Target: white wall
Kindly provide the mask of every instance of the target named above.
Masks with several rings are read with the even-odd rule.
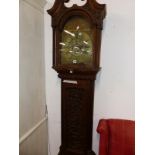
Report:
[[[49,131],[50,147],[51,154],[49,155],[57,155],[60,146],[61,124],[61,115],[60,113],[61,107],[60,103],[61,103],[60,97],[61,98],[60,94],[61,90],[60,80],[57,76],[57,73],[51,68],[52,66],[52,38],[51,19],[49,15],[48,15],[46,10],[50,8],[53,3],[47,3],[44,10],[44,21],[45,33],[44,31],[45,37],[45,72],[46,90],[46,101],[48,108]]]
[[[134,119],[134,55],[134,0],[97,0],[98,2],[107,4],[107,16],[104,22],[104,28],[102,36],[101,61],[101,65],[102,69],[100,73],[98,73],[97,79],[95,85],[94,114],[93,148],[96,153],[98,153],[98,147],[99,137],[96,131],[97,124],[100,118],[115,118]],[[46,96],[49,112],[50,126],[49,126],[51,149],[52,155],[57,154],[60,144],[60,128],[61,124],[60,117],[60,95],[61,84],[56,72],[51,68],[52,64],[52,37],[51,20],[49,15],[45,12],[45,50],[46,84]],[[45,10],[49,9],[53,5],[53,0],[45,6]]]
[[[20,111],[19,109],[20,135],[20,139],[23,139],[35,125],[42,120],[45,116],[45,80],[44,45],[44,24],[43,5],[42,7],[31,0],[21,0],[19,8],[20,22],[20,40],[19,65],[20,63],[19,69],[20,79],[19,83],[20,87],[19,97],[19,103]],[[23,142],[20,146],[20,155],[47,155],[48,148],[47,139],[47,122],[44,122],[37,130],[25,140]]]

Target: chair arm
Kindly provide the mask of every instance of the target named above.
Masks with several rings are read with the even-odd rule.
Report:
[[[99,122],[97,129],[97,131],[100,135],[101,134],[105,132],[106,132],[108,127],[107,126],[107,121],[105,119],[101,119]]]
[[[107,121],[105,119],[101,119],[99,122],[97,129],[97,131],[100,135],[99,151],[99,155],[108,155],[108,147],[109,139],[108,141],[109,134]]]

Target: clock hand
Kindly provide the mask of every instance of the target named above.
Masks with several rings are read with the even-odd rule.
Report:
[[[71,31],[65,30],[64,31],[64,32],[72,36],[73,37],[75,37],[75,34],[70,32]]]
[[[58,43],[61,45],[65,46],[66,44],[62,42],[63,43]]]
[[[77,25],[76,30],[79,30],[80,27],[78,26]]]
[[[88,42],[84,41],[82,42],[87,45],[88,45]]]

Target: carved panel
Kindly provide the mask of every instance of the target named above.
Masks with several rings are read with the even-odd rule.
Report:
[[[92,109],[91,111],[93,104],[93,90],[94,82],[90,80],[77,80],[77,83],[68,83],[62,82],[62,148],[65,149],[65,155],[70,155],[68,154],[75,155],[84,155],[85,151],[90,149],[91,151],[91,142],[92,134],[91,136],[92,129],[91,131],[92,125]]]
[[[84,135],[80,132],[82,132],[82,125],[81,118],[82,120],[81,114],[83,105],[83,101],[85,93],[84,89],[80,88],[66,88],[67,95],[66,98],[66,122],[67,136],[68,138],[67,143],[67,147],[71,149],[80,149],[84,147],[83,145],[84,139]]]

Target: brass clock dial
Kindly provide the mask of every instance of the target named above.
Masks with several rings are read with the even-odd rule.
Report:
[[[90,65],[92,64],[93,56],[93,39],[92,41],[93,36],[93,32],[88,22],[82,18],[78,17],[73,17],[75,18],[72,18],[66,23],[62,32],[62,39],[60,43],[59,42],[61,49],[60,47],[61,59],[61,64],[83,64]]]

